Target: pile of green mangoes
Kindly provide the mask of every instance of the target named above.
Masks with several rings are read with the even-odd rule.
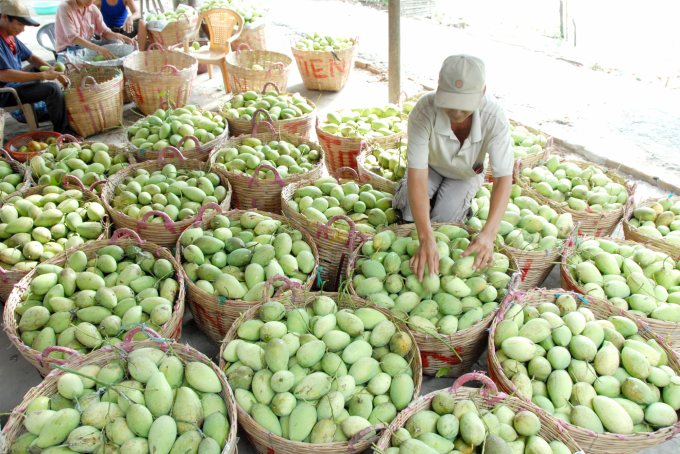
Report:
[[[308,34],[304,39],[299,40],[296,44],[296,49],[307,51],[313,51],[315,50],[329,52],[329,51],[346,49],[355,45],[355,38],[344,37],[342,36],[320,35],[316,32],[312,34]]]
[[[535,200],[530,197],[521,195],[521,188],[513,184],[508,205],[498,231],[499,239],[505,245],[526,251],[544,251],[557,249],[571,233],[574,228],[572,217],[569,213],[559,214],[553,209],[546,205],[541,205]],[[477,230],[481,230],[486,222],[489,213],[492,184],[487,187],[481,187],[470,205],[474,216],[465,221],[467,225]]]
[[[510,263],[504,254],[494,253],[495,262],[493,266],[481,272],[475,272],[472,267],[476,256],[459,257],[469,244],[469,233],[457,226],[443,225],[433,231],[440,256],[439,275],[430,276],[427,267],[421,284],[408,263],[419,247],[418,234],[415,228],[408,237],[398,237],[390,230],[380,232],[371,240],[362,245],[363,258],[357,260],[352,283],[357,294],[389,309],[401,319],[408,319],[409,326],[418,331],[428,334],[439,334],[450,335],[471,327],[494,311],[504,296],[510,279],[507,273]]]
[[[596,320],[592,312],[579,304],[571,294],[562,294],[552,303],[546,302],[537,307],[514,305],[509,308],[503,320],[496,327],[494,340],[497,358],[505,374],[525,397],[530,399],[539,407],[568,423],[599,433],[631,434],[641,432],[653,432],[660,428],[671,426],[679,420],[676,411],[680,409],[680,377],[667,364],[667,354],[654,339],[646,340],[638,334],[637,325],[629,318],[614,315],[605,320]]]
[[[24,175],[14,173],[14,171],[9,163],[4,161],[0,161],[0,197],[5,197],[10,194],[20,190],[25,186],[24,179]]]
[[[298,93],[292,94],[280,94],[275,91],[269,91],[263,94],[252,91],[248,91],[241,94],[237,94],[229,101],[224,104],[222,108],[222,112],[225,118],[232,120],[238,119],[251,121],[256,110],[263,109],[268,112],[273,121],[285,120],[299,117],[310,113],[315,109],[309,105],[307,100]],[[262,112],[258,112],[256,120],[261,121],[267,120],[266,115]],[[261,67],[256,69],[264,69]]]
[[[16,454],[26,454],[32,452],[102,453],[107,452],[173,454],[199,451],[206,454],[220,454],[226,443],[230,426],[226,405],[222,396],[222,384],[212,367],[199,361],[187,362],[155,348],[139,348],[129,353],[125,360],[115,360],[103,366],[89,364],[77,369],[77,373],[63,373],[57,381],[57,393],[51,396],[37,396],[28,404],[23,424],[27,431],[16,439],[8,450]]]
[[[69,257],[64,267],[53,264],[41,264],[36,267],[36,274],[16,311],[20,317],[19,326],[22,342],[41,353],[46,347],[63,346],[84,354],[105,344],[114,345],[121,342],[125,332],[131,329],[133,324],[147,323],[150,328],[161,333],[161,328],[171,317],[179,288],[172,262],[165,259],[156,259],[152,253],[146,252],[134,246],[124,249],[116,245],[108,245],[101,249],[95,258],[89,260],[83,251],[75,251]],[[63,352],[51,352],[50,356],[59,359],[63,359]],[[140,332],[137,338],[145,339]]]
[[[87,187],[98,181],[106,179],[129,165],[128,153],[118,153],[112,158],[109,152],[109,145],[100,142],[79,144],[65,142],[60,145],[54,144],[48,146],[45,152],[31,159],[29,164],[32,172],[38,179],[38,185],[46,185],[59,186],[64,176],[69,175],[77,177]]]
[[[583,288],[584,293],[597,298],[607,299],[614,305],[638,316],[673,322],[680,322],[680,269],[677,262],[665,253],[653,251],[640,244],[632,246],[620,245],[606,239],[584,240],[567,260],[567,267],[572,276]]]
[[[219,175],[213,172],[207,172],[200,170],[191,170],[177,169],[173,164],[166,164],[162,169],[150,173],[145,169],[139,168],[135,170],[134,178],[130,176],[125,177],[114,189],[114,197],[111,202],[113,208],[135,219],[142,219],[145,214],[150,211],[161,211],[167,214],[172,221],[180,221],[190,216],[196,216],[201,207],[211,203],[221,204],[226,197],[228,192]],[[165,222],[163,218],[155,215],[148,218],[147,222],[156,223],[161,223]]]
[[[516,126],[510,125],[510,135],[513,141],[513,145],[514,157],[517,158],[525,157],[532,154],[541,153],[547,143],[547,139],[542,134],[535,135],[528,131],[525,127],[520,125]]]
[[[394,182],[399,182],[405,175],[407,167],[407,159],[406,146],[404,145],[396,149],[389,149],[385,150],[378,146],[375,147],[370,154],[367,154],[364,164],[365,169]]]
[[[347,441],[360,431],[379,423],[389,424],[412,400],[414,391],[414,376],[406,356],[412,348],[412,339],[381,312],[373,308],[345,309],[339,310],[334,300],[325,296],[316,296],[311,307],[287,310],[280,302],[265,303],[260,308],[258,318],[246,321],[237,328],[237,337],[226,345],[222,357],[227,363],[225,373],[239,405],[267,431],[292,441],[316,444]]]
[[[0,209],[0,240],[0,268],[27,271],[36,267],[39,263],[50,259],[56,254],[75,246],[96,240],[104,231],[102,220],[107,215],[104,207],[97,201],[85,201],[81,190],[64,190],[55,186],[46,186],[40,194],[25,196],[18,194],[8,199]]]
[[[197,15],[197,11],[193,8],[185,5],[181,5],[177,7],[175,11],[168,11],[164,13],[154,14],[149,12],[145,17],[146,22],[153,21],[163,21],[176,22],[179,20],[186,20],[185,15],[189,18],[193,16]]]
[[[396,224],[399,219],[399,212],[392,207],[393,194],[377,191],[369,184],[360,185],[353,181],[341,184],[333,177],[328,176],[315,180],[312,185],[300,187],[295,191],[293,200],[288,201],[288,204],[298,212],[310,219],[325,224],[331,218],[338,215],[347,215],[355,224],[357,230],[364,233],[376,233],[376,227]],[[341,219],[334,222],[333,227],[349,231],[350,227],[346,220]]]
[[[341,137],[374,139],[392,135],[407,130],[407,120],[401,118],[402,112],[398,106],[389,104],[389,105],[382,107],[357,108],[328,113],[325,122],[321,123],[320,128],[324,131],[330,134]]]
[[[680,244],[680,218],[676,217],[680,214],[680,200],[676,201],[669,197],[665,197],[647,207],[640,207],[635,209],[632,217],[629,222],[641,232],[652,238],[664,239],[667,242],[673,244]]]
[[[253,175],[258,166],[265,164],[277,169],[282,179],[292,175],[308,173],[320,159],[319,151],[311,148],[306,144],[302,143],[296,147],[293,143],[282,141],[272,141],[263,145],[260,139],[249,137],[242,140],[240,145],[234,147],[227,143],[227,147],[216,151],[215,164],[231,173]],[[269,169],[262,168],[258,174],[259,179],[275,179],[275,173]]]
[[[247,25],[259,18],[266,16],[267,12],[263,7],[250,3],[246,3],[239,0],[210,0],[202,3],[198,10],[201,13],[213,9],[220,9],[224,8],[233,10],[239,13],[244,18],[244,25]]]
[[[627,188],[620,184],[613,182],[611,178],[600,169],[592,166],[582,170],[577,164],[570,162],[560,163],[554,155],[545,165],[540,165],[533,168],[525,168],[520,172],[522,181],[544,197],[567,206],[573,210],[583,212],[587,211],[605,213],[621,209],[628,199],[628,193]]]
[[[176,146],[185,136],[193,136],[200,141],[197,145],[193,139],[186,139],[179,150],[191,150],[199,146],[211,142],[225,131],[225,120],[220,116],[207,111],[201,113],[200,109],[192,105],[187,105],[181,108],[171,109],[158,109],[153,114],[139,120],[126,129],[128,140],[136,147],[140,149],[152,149],[158,152],[169,146]]]
[[[473,453],[477,447],[483,446],[486,453],[539,454],[572,454],[569,448],[562,442],[555,440],[548,442],[540,435],[541,423],[539,417],[530,411],[522,410],[516,412],[500,402],[490,411],[477,405],[474,401],[466,399],[456,401],[448,392],[441,392],[432,399],[432,410],[425,410],[417,412],[406,422],[405,426],[394,432],[391,438],[392,447],[386,449],[385,454],[435,454],[452,452]]]
[[[184,260],[182,266],[188,278],[199,288],[208,294],[224,297],[231,300],[262,301],[265,293],[265,282],[270,278],[277,275],[287,276],[293,281],[305,285],[315,265],[315,258],[309,245],[303,241],[301,232],[290,228],[278,221],[254,212],[244,212],[238,221],[230,221],[227,216],[217,215],[211,219],[211,231],[193,227],[185,230],[179,240],[183,247],[182,254]],[[277,281],[270,289],[270,297],[276,288],[285,283]]]

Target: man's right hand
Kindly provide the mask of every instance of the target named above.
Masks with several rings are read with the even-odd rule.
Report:
[[[410,263],[411,269],[418,278],[419,282],[422,283],[426,266],[427,265],[430,276],[439,275],[439,251],[434,237],[429,237],[420,240],[420,244],[414,256],[411,258]]]
[[[64,74],[63,72],[59,72],[50,67],[39,73],[43,78],[43,80],[55,80],[61,76],[65,75]]]
[[[107,60],[112,60],[114,57],[113,53],[112,53],[108,50],[100,46],[100,47],[97,48],[97,52]]]

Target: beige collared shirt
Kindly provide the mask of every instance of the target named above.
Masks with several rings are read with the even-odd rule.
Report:
[[[508,119],[504,110],[495,98],[488,93],[484,96],[479,107],[472,115],[472,122],[470,134],[462,146],[451,129],[450,122],[444,110],[436,107],[434,102],[435,91],[422,96],[410,114],[408,124],[408,168],[425,169],[429,167],[446,178],[455,179],[470,179],[476,175],[473,169],[477,163],[484,163],[487,153],[490,159],[490,165],[494,178],[512,175],[514,159]]]

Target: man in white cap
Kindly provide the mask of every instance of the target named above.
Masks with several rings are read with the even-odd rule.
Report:
[[[63,73],[51,68],[46,61],[34,54],[16,37],[24,31],[25,26],[39,26],[40,24],[31,18],[30,12],[27,6],[18,0],[1,0],[0,5],[0,59],[0,87],[10,87],[15,89],[22,103],[36,103],[44,100],[55,132],[75,134],[69,125],[62,89],[55,83],[39,83],[43,81],[50,81],[59,80],[64,86],[68,86],[70,82]],[[0,93],[0,106],[8,106],[16,104],[15,98],[9,93]],[[22,70],[22,61],[26,61],[32,66],[29,71]],[[48,67],[43,71],[37,71],[42,67]]]
[[[478,270],[493,264],[493,249],[498,229],[508,203],[511,189],[514,157],[509,130],[509,122],[504,110],[493,96],[486,94],[484,63],[478,58],[468,55],[452,55],[445,60],[440,71],[437,91],[421,97],[409,116],[408,133],[408,172],[398,185],[394,199],[394,206],[402,211],[403,218],[408,221],[414,221],[419,235],[420,246],[411,261],[412,268],[421,282],[426,266],[431,275],[439,272],[439,256],[436,242],[431,230],[431,222],[461,223],[468,215],[471,201],[483,182],[485,156],[489,155],[494,182],[487,221],[482,230],[473,240],[462,256],[477,254],[473,267]]]

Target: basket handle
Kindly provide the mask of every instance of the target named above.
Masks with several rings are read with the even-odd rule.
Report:
[[[256,120],[258,113],[264,113],[268,119],[263,121],[265,121],[273,124],[273,121],[269,113],[266,109],[262,108],[258,108],[253,114],[252,116],[251,123],[254,128],[256,127],[256,123],[258,123],[258,121]],[[263,90],[263,94],[265,93]]]
[[[157,43],[151,43],[153,44],[149,45],[146,51],[147,54],[155,47],[161,48],[160,49],[163,53],[165,50],[161,44]]]
[[[271,130],[272,134],[278,137],[280,135],[279,134],[275,129],[272,123],[267,121],[262,121],[264,122],[259,122],[254,125],[253,130],[252,136],[253,138],[257,138],[257,133],[260,125],[263,124],[269,128]]]
[[[105,178],[104,180],[100,180],[95,182],[90,185],[90,191],[94,191],[97,186],[101,184],[105,184],[107,181]]]
[[[274,62],[268,69],[266,73],[268,77],[269,76],[270,76],[272,72],[272,71],[275,67],[279,67],[281,72],[285,71],[285,67],[283,63],[281,62]],[[278,88],[277,87],[277,92],[279,92]]]
[[[624,214],[623,219],[627,221],[632,218],[632,213],[631,209],[635,207],[634,200],[634,196],[630,196],[627,201],[624,210]]]
[[[288,277],[278,274],[276,274],[268,279],[265,283],[265,288],[267,291],[264,295],[268,295],[268,291],[274,283],[279,281],[283,281],[284,285],[277,291],[282,293],[286,286],[292,290],[298,289],[302,289],[302,286],[298,283],[291,281]],[[291,291],[292,299],[291,304],[295,303],[294,302],[294,291]]]
[[[10,155],[6,149],[2,148],[0,148],[0,154],[5,156],[7,160],[11,161],[15,161],[15,159]]]
[[[163,69],[168,68],[172,69],[173,73],[173,77],[174,76],[180,77],[181,75],[176,67],[172,65],[166,64],[159,69],[159,73],[162,73]]]
[[[339,175],[341,175],[344,171],[348,171],[352,173],[356,179],[356,180],[360,180],[360,178],[357,172],[353,168],[349,167],[341,167],[336,171],[335,175],[335,179],[339,181]]]
[[[348,448],[350,452],[354,452],[356,449],[354,446],[359,440],[368,434],[374,431],[384,430],[387,429],[387,424],[379,423],[368,427],[358,432],[349,440],[348,444]]]
[[[177,20],[179,20],[181,16],[184,16],[185,20],[188,21],[189,21],[189,19],[187,15],[185,14],[187,13],[181,13],[177,16]]]
[[[406,98],[408,98],[408,94],[405,91],[401,91],[398,95],[397,104],[398,106],[402,106],[403,102],[405,102]],[[402,98],[403,95],[403,100]]]
[[[253,182],[257,182],[257,177],[259,173],[261,168],[266,168],[272,171],[275,175],[275,182],[282,188],[286,186],[286,185],[277,169],[272,166],[268,164],[260,164],[255,170],[253,174],[249,183],[249,188],[252,188]]]
[[[176,109],[176,104],[168,100],[164,100],[159,104],[159,108],[162,109],[169,107],[173,109]]]
[[[74,136],[67,134],[62,134],[64,135],[59,136],[56,141],[56,145],[61,146],[62,142],[66,139],[67,139],[71,142],[78,143],[78,141]]]
[[[246,46],[245,47],[245,51],[246,50],[250,51],[251,49],[248,44],[244,42],[245,43],[240,43],[237,48],[236,53],[237,51],[237,55],[240,54],[242,47]]]
[[[186,159],[179,149],[175,147],[169,146],[162,149],[159,153],[158,157],[158,161],[160,165],[164,165],[165,153],[169,151],[173,153],[173,155],[177,156],[184,163]],[[197,141],[196,137],[190,136],[186,136],[182,141],[187,137],[191,137]],[[182,143],[181,141],[178,144],[178,148]]]
[[[78,357],[83,355],[79,352],[68,347],[60,346],[49,346],[35,357],[39,363],[43,367],[48,367],[44,364],[44,360],[46,360],[50,363],[54,363],[62,366],[70,363],[71,361],[60,359],[52,358],[48,356],[52,352],[59,352],[66,353],[70,355]]]
[[[196,221],[194,222],[199,222],[203,221],[203,217],[204,213],[208,208],[212,208],[218,210],[220,214],[224,213],[222,209],[217,203],[213,202],[209,202],[208,204],[202,206],[199,210],[196,217]]]
[[[177,144],[176,148],[178,151],[187,139],[191,139],[194,141],[195,145],[195,151],[196,149],[199,154],[203,151],[201,147],[200,141],[194,135],[190,135],[182,138]]]
[[[66,70],[65,73],[78,72],[82,69],[82,68],[71,62],[66,62],[65,65]]]
[[[112,244],[117,245],[119,240],[126,239],[130,237],[134,237],[138,244],[142,244],[147,241],[141,238],[140,238],[138,234],[134,231],[130,229],[124,228],[116,229],[108,243],[108,244]]]
[[[472,381],[479,381],[489,388],[493,394],[497,394],[498,389],[495,383],[483,372],[478,372],[476,371],[471,373],[465,374],[458,378],[453,384],[450,389],[455,392],[466,383]]]
[[[280,94],[280,90],[277,84],[274,82],[268,81],[270,82],[266,82],[263,87],[262,94],[265,94],[267,91],[267,86],[272,85],[275,89],[278,94]],[[275,63],[272,67],[275,65],[282,65],[282,63]],[[258,109],[261,110],[266,110],[264,109]],[[271,118],[268,119],[271,121]]]
[[[140,326],[136,326],[129,331],[128,332],[125,337],[123,343],[124,348],[127,349],[132,345],[134,335],[140,332],[142,332],[150,337],[157,338],[164,338],[160,334],[155,331],[147,326],[138,325]],[[167,347],[167,342],[162,342],[163,347]]]
[[[61,182],[63,186],[67,181],[73,180],[76,185],[80,186],[81,190],[84,191],[86,190],[85,186],[79,178],[73,175],[66,175],[62,178]]]
[[[100,88],[95,79],[91,76],[87,76],[82,79],[81,84],[81,89],[86,89],[93,90],[99,93],[100,89]],[[88,82],[92,82],[89,85]]]
[[[174,222],[167,213],[160,211],[153,210],[148,212],[144,214],[143,218],[137,221],[138,233],[144,228],[147,221],[150,216],[155,215],[159,216],[164,219],[164,223],[167,230],[174,234],[177,233],[174,227]]]

